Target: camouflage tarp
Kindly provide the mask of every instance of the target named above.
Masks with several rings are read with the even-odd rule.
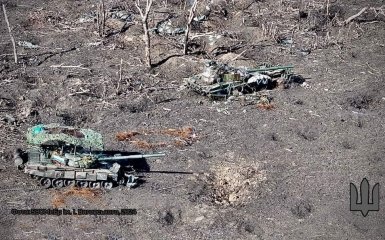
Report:
[[[80,146],[97,150],[103,150],[103,139],[101,134],[94,131],[90,129],[85,129],[77,128],[66,126],[62,126],[59,124],[50,124],[46,125],[40,124],[28,129],[27,136],[27,140],[28,144],[35,145],[39,145],[50,142],[59,141],[78,146]]]

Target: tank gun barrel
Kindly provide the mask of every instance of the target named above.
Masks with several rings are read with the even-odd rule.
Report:
[[[166,155],[163,153],[157,153],[155,154],[140,154],[136,155],[122,156],[118,156],[104,157],[98,158],[98,161],[102,161],[117,160],[134,159],[148,158],[153,157],[162,157]]]
[[[262,72],[269,71],[282,70],[286,70],[291,69],[294,67],[291,65],[289,66],[280,66],[272,67],[262,68],[252,69],[248,69],[247,72]]]

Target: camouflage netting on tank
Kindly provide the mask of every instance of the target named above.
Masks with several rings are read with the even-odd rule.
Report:
[[[103,150],[103,139],[101,134],[94,131],[90,129],[83,129],[66,126],[62,126],[58,124],[50,124],[46,125],[40,124],[28,129],[27,136],[27,140],[28,144],[33,145],[40,145],[45,144],[49,142],[61,141],[66,143],[93,149],[98,150]]]

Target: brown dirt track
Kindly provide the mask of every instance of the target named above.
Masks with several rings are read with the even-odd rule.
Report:
[[[12,46],[3,14],[0,18],[0,217],[0,234],[2,239],[269,239],[385,239],[385,213],[384,112],[385,102],[385,28],[384,1],[329,1],[318,0],[306,1],[252,1],[199,1],[197,12],[201,15],[208,2],[212,2],[208,20],[192,28],[192,35],[210,32],[220,33],[224,36],[211,46],[207,37],[195,37],[191,55],[179,56],[183,49],[176,35],[165,37],[151,33],[152,56],[157,66],[150,70],[145,67],[141,25],[138,13],[131,1],[105,0],[106,9],[121,7],[132,13],[134,23],[125,31],[102,38],[97,35],[95,23],[78,23],[78,19],[96,10],[98,1],[17,0],[5,2],[15,41],[28,41],[41,47],[29,50],[17,45],[19,64],[13,62]],[[35,124],[53,122],[95,129],[104,135],[107,149],[146,152],[140,145],[116,140],[115,134],[127,131],[162,131],[192,127],[196,136],[189,144],[174,144],[178,136],[154,134],[139,139],[154,144],[167,142],[150,150],[166,152],[166,158],[147,161],[153,172],[145,173],[146,181],[136,189],[114,188],[108,191],[85,197],[81,194],[66,195],[65,190],[47,189],[4,191],[13,188],[28,188],[37,184],[13,167],[12,153],[15,148],[25,148],[25,130]],[[308,88],[297,86],[287,89],[275,89],[270,92],[275,108],[268,110],[259,109],[256,105],[243,106],[238,102],[215,102],[190,92],[182,87],[183,79],[201,71],[203,59],[231,60],[240,55],[229,64],[236,66],[254,66],[266,62],[279,65],[294,64],[295,72],[307,78]],[[11,209],[54,208],[53,202],[61,193],[67,197],[59,204],[67,209],[111,209],[136,208],[139,212],[134,216],[19,216],[11,214]],[[362,218],[361,213],[349,211],[349,182],[359,183],[366,176],[372,185],[380,182],[380,210]],[[150,29],[170,12],[176,16],[175,23],[182,23],[188,13],[183,9],[184,1],[155,1],[150,20]],[[359,12],[364,7],[371,7],[368,11],[345,26],[342,21]],[[60,64],[79,66],[84,68],[59,68]],[[282,39],[291,38],[294,45],[282,43]],[[123,59],[121,81],[118,73]],[[300,11],[309,14],[300,18]],[[171,171],[177,173],[161,173],[156,171]]]

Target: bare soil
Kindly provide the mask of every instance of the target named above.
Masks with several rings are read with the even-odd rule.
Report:
[[[189,55],[183,56],[183,35],[163,35],[151,32],[151,51],[154,67],[149,70],[145,64],[143,32],[139,14],[132,1],[104,0],[106,12],[118,9],[128,12],[131,19],[127,26],[107,14],[105,37],[100,37],[97,31],[96,16],[98,1],[29,0],[3,1],[17,46],[18,64],[14,63],[12,46],[3,14],[0,18],[0,232],[2,239],[256,239],[385,239],[385,211],[384,112],[385,106],[385,28],[384,1],[367,0],[257,1],[250,0],[232,1],[199,1],[196,16],[207,15],[206,20],[192,25]],[[106,149],[143,152],[160,151],[167,153],[166,158],[146,160],[152,171],[144,173],[145,181],[135,189],[116,188],[96,194],[68,193],[69,189],[29,189],[37,184],[13,166],[12,153],[16,148],[26,148],[25,131],[34,124],[55,122],[98,130],[105,136]],[[274,107],[268,108],[242,104],[238,101],[212,101],[183,88],[184,78],[201,72],[206,59],[222,61],[234,66],[254,67],[264,63],[276,65],[294,65],[296,73],[306,78],[306,85],[268,91]],[[364,217],[358,212],[349,212],[349,182],[359,184],[365,176],[371,184],[380,183],[380,210]],[[11,214],[11,209],[50,208],[55,207],[70,209],[111,209],[134,208],[139,212],[134,216],[20,216]],[[190,1],[155,1],[149,20],[150,29],[171,14],[173,27],[185,27]],[[117,141],[117,133],[141,133],[128,141]],[[367,11],[346,25],[344,21],[364,7],[368,7]],[[179,129],[191,129],[193,136],[181,137]],[[37,48],[23,47],[23,41],[35,44]]]

